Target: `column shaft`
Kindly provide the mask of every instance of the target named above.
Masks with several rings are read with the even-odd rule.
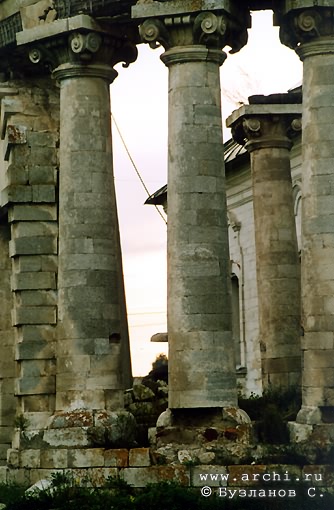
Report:
[[[301,96],[294,94],[275,94],[270,96],[254,96],[249,98],[251,104],[242,106],[227,119],[227,125],[232,128],[233,137],[250,152],[251,162],[255,232],[256,268],[259,308],[259,337],[262,357],[263,388],[273,387],[279,389],[300,385],[301,365],[300,342],[300,271],[294,209],[290,162],[291,137],[294,131],[300,131]]]
[[[300,273],[293,202],[289,151],[287,147],[260,148],[251,152],[251,159],[255,229],[258,295],[259,299],[259,326],[262,357],[263,387],[293,387],[300,383],[301,362],[300,353]]]
[[[59,325],[57,367],[57,409],[64,410],[80,408],[103,409],[121,405],[124,386],[124,376],[121,359],[121,343],[128,344],[127,328],[121,316],[124,311],[124,295],[120,280],[121,259],[112,166],[109,84],[92,66],[88,67],[89,75],[65,65],[56,70],[56,75],[61,81],[60,150],[59,237]]]
[[[203,46],[175,48],[163,54],[162,59],[169,68],[169,153],[168,198],[168,313],[169,355],[169,408],[199,408],[233,406],[237,405],[234,353],[231,328],[231,298],[224,167],[220,94],[219,67],[226,56],[219,50],[208,50]]]
[[[333,306],[334,282],[333,262],[334,256],[334,145],[333,102],[334,80],[333,68],[334,62],[334,11],[333,2],[314,2],[312,6],[307,2],[300,1],[297,8],[289,2],[283,2],[277,17],[277,22],[281,24],[280,37],[282,42],[295,50],[303,62],[302,160],[302,249],[301,266],[302,324],[304,332],[302,339],[302,407],[297,417],[296,430],[307,430],[309,435],[321,424],[332,424],[329,428],[321,433],[321,442],[332,442],[331,437],[334,420],[334,310]],[[305,427],[298,426],[303,423]]]
[[[304,421],[305,410],[307,416],[309,408],[334,406],[334,317],[333,313],[334,275],[333,269],[334,251],[334,128],[333,120],[334,112],[333,100],[334,80],[333,74],[334,58],[334,47],[331,41],[332,51],[327,53],[309,56],[304,60],[303,83],[303,103],[302,206],[302,244],[303,248],[302,261],[302,319],[305,332],[302,345],[304,361],[303,382],[303,409],[299,416],[300,420]]]

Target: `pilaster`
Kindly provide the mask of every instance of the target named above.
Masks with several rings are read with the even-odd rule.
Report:
[[[233,138],[250,152],[253,193],[259,310],[259,337],[262,356],[262,367],[263,385],[265,389],[273,388],[281,390],[300,386],[301,366],[300,341],[300,268],[297,243],[290,165],[290,151],[294,134],[299,133],[301,128],[301,104],[281,104],[294,96],[283,95],[255,96],[249,100],[253,103],[264,103],[246,105],[235,111],[227,120],[228,127],[232,127]],[[297,101],[302,99],[295,95]]]
[[[284,1],[284,8],[277,21],[281,26],[281,41],[295,50],[303,62],[303,127],[302,144],[302,258],[301,273],[302,295],[302,324],[304,332],[302,339],[303,363],[303,405],[296,421],[309,427],[309,434],[316,438],[316,428],[324,423],[333,428],[334,418],[334,389],[333,385],[334,369],[334,330],[332,297],[334,290],[334,280],[332,268],[332,262],[334,255],[334,232],[333,228],[334,210],[333,188],[330,183],[333,179],[334,157],[333,147],[334,143],[333,107],[334,85],[333,67],[334,63],[334,1],[319,1],[316,6],[301,0],[296,5]]]

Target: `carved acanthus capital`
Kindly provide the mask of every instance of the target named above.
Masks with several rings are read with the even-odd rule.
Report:
[[[303,51],[298,50],[305,44],[315,42],[319,42],[321,46],[320,52],[324,54],[326,46],[326,39],[332,39],[334,35],[334,7],[321,7],[317,6],[303,9],[295,9],[288,12],[279,19],[280,29],[280,39],[283,44],[297,51],[297,52],[303,60]],[[332,52],[332,45],[330,45],[331,49]]]
[[[111,82],[118,73],[112,69],[115,64],[122,62],[124,67],[135,61],[137,57],[137,50],[136,45],[129,40],[116,38],[109,34],[103,32],[87,31],[73,31],[73,32],[32,44],[28,48],[28,56],[31,63],[46,67],[49,71],[53,71],[60,66],[65,65],[80,66],[84,73],[85,67],[92,66],[96,68],[109,66],[111,70],[110,77]],[[105,79],[109,78],[106,74]]]
[[[292,146],[292,140],[301,130],[301,116],[292,115],[262,114],[263,115],[245,116],[240,117],[231,125],[232,131],[232,135],[235,141],[241,145],[244,145],[249,153],[256,149],[265,148],[285,148],[289,150]]]
[[[147,43],[154,48],[162,44],[166,51],[174,47],[197,45],[203,45],[210,49],[221,49],[227,45],[231,46],[231,54],[239,51],[247,42],[247,27],[240,25],[234,20],[223,12],[217,11],[204,11],[196,15],[194,14],[175,16],[167,16],[163,18],[148,18],[140,25],[139,30],[142,41]]]

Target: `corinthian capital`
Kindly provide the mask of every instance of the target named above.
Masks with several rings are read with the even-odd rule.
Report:
[[[232,135],[236,142],[245,147],[250,152],[256,149],[270,147],[280,147],[290,149],[292,145],[292,140],[301,130],[301,97],[296,98],[296,103],[282,103],[278,104],[270,103],[271,96],[255,96],[257,102],[259,99],[261,102],[255,104],[245,105],[233,112],[227,120],[227,126],[232,128]],[[290,98],[289,94],[281,94],[282,100]]]
[[[64,64],[84,67],[90,65],[112,67],[121,61],[125,67],[137,59],[137,50],[136,46],[137,38],[131,27],[119,25],[102,28],[95,21],[88,17],[77,16],[71,19],[71,27],[61,21],[56,23],[51,31],[49,27],[38,27],[37,36],[35,31],[25,30],[18,39],[18,44],[21,54],[25,52],[30,62],[48,70],[49,72]]]
[[[140,26],[139,30],[142,41],[147,43],[154,48],[161,45],[167,50],[175,46],[203,45],[209,48],[220,49],[227,45],[232,46],[231,54],[238,51],[247,43],[247,32],[246,27],[244,30],[222,13],[217,12],[205,11],[196,16],[186,15],[174,17],[156,18],[150,18],[144,21]]]
[[[323,39],[334,37],[334,1],[332,6],[327,7],[332,3],[319,1],[316,6],[309,7],[309,2],[299,2],[299,8],[292,9],[288,9],[282,14],[276,16],[276,24],[280,25],[280,39],[283,44],[297,51],[299,47],[307,43],[320,41]],[[303,4],[305,4],[305,8],[300,8]]]

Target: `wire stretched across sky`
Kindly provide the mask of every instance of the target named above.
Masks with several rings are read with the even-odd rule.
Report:
[[[132,165],[140,181],[148,196],[148,197],[152,196],[148,189],[131,155],[123,136],[121,132],[114,116],[111,111],[111,117],[113,122],[115,126],[121,141],[129,158]],[[154,205],[155,208],[162,219],[167,226],[167,222],[163,215],[157,206],[158,205]]]

